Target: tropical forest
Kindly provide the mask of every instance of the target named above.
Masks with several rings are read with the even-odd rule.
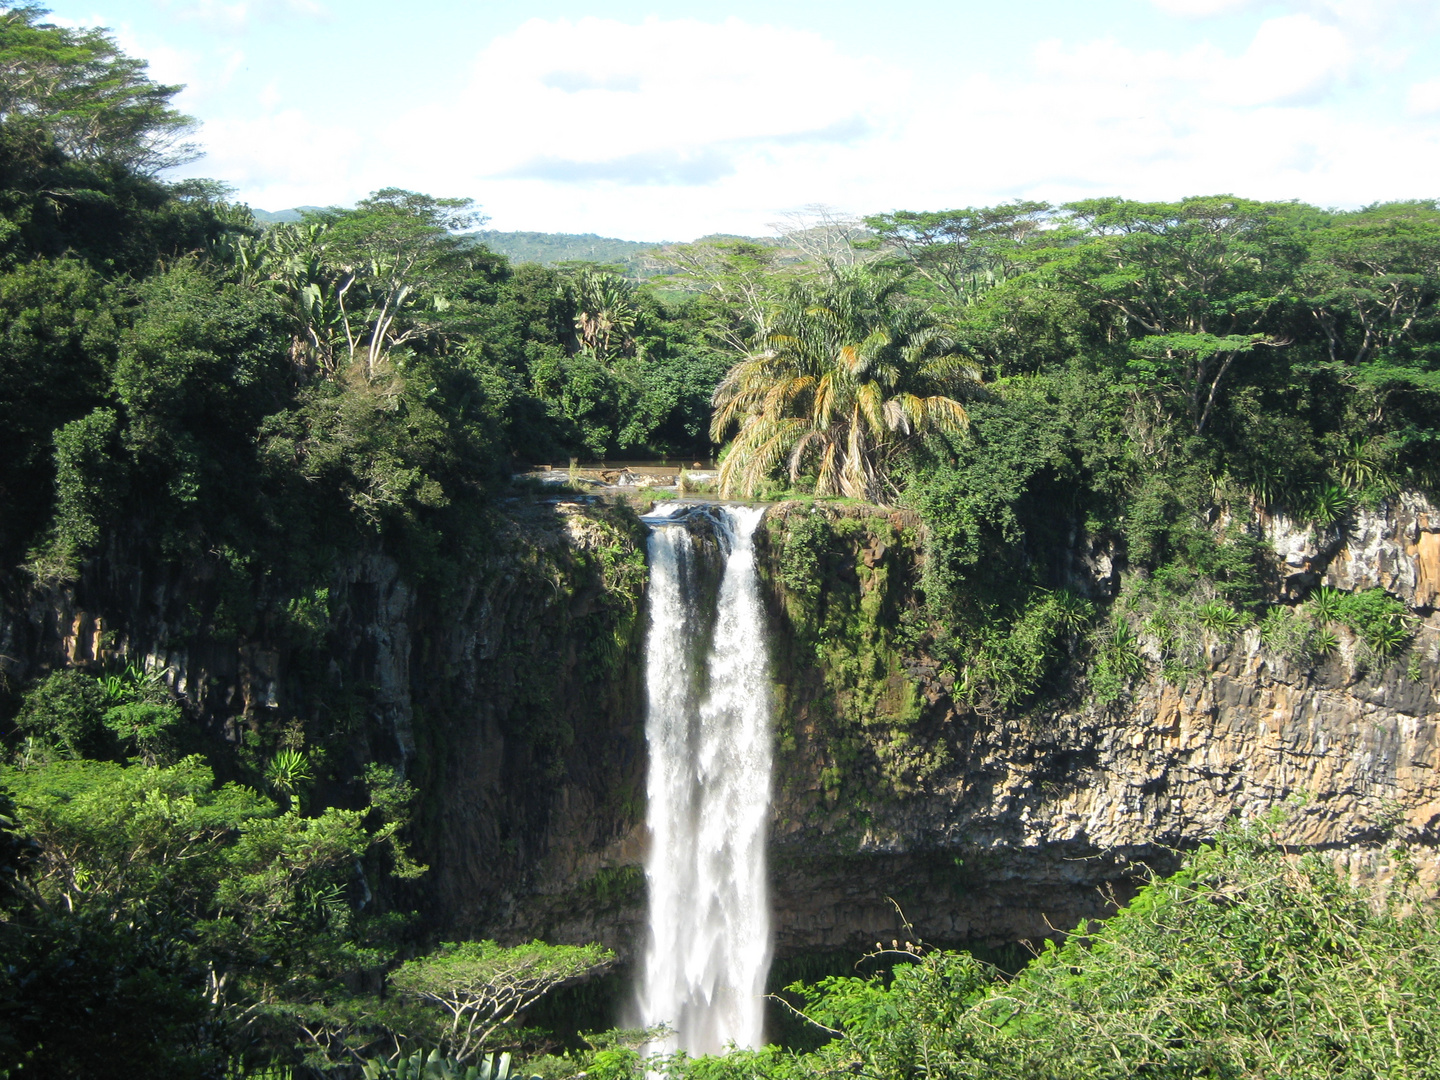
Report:
[[[485,208],[460,194],[380,188],[352,205],[261,213],[221,180],[167,178],[198,152],[175,95],[105,30],[72,27],[22,3],[0,8],[0,1078],[714,1080],[1440,1077],[1440,200],[1343,209],[1208,193],[1164,203],[1108,198],[850,215],[817,205],[766,234],[657,244],[486,231]]]

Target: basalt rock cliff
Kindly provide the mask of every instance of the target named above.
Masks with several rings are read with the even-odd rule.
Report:
[[[1380,659],[1343,627],[1324,656],[1296,657],[1263,642],[1259,627],[1205,637],[1202,662],[1182,678],[1162,677],[1158,655],[1120,698],[1102,706],[1090,698],[1082,675],[1045,706],[1008,712],[959,692],[953,676],[915,646],[918,523],[902,514],[791,503],[771,509],[761,556],[771,588],[778,757],[771,858],[778,953],[860,950],[904,932],[902,915],[926,941],[995,944],[1045,936],[1114,909],[1149,870],[1171,867],[1178,851],[1204,841],[1229,818],[1277,814],[1276,835],[1296,848],[1333,853],[1357,876],[1385,879],[1401,857],[1427,882],[1440,882],[1440,620],[1435,611],[1440,572],[1440,511],[1407,493],[1323,531],[1274,518],[1264,523],[1282,599],[1323,584],[1347,590],[1381,587],[1408,605],[1413,636],[1403,653]],[[512,932],[605,937],[623,949],[632,943],[642,896],[635,870],[644,842],[639,824],[617,826],[607,848],[577,846],[561,833],[532,871],[530,895],[516,907]],[[1099,600],[1114,596],[1121,580],[1105,546],[1079,536],[1062,561],[1070,586]],[[797,563],[792,546],[797,519],[822,515],[829,542]],[[586,882],[621,879],[628,867],[630,887],[597,904],[576,903]]]
[[[1286,811],[1275,830],[1289,845],[1332,853],[1358,875],[1385,878],[1402,856],[1428,882],[1440,881],[1440,510],[1407,493],[1323,531],[1276,519],[1264,523],[1282,601],[1323,583],[1347,590],[1382,587],[1409,607],[1413,635],[1404,651],[1382,660],[1344,629],[1325,656],[1295,657],[1264,643],[1256,627],[1205,639],[1202,663],[1180,678],[1162,676],[1157,656],[1120,696],[1102,705],[1088,693],[1081,656],[1038,706],[1004,710],[956,685],[953,669],[926,654],[917,589],[922,536],[914,518],[868,508],[784,503],[771,508],[757,543],[769,590],[778,754],[771,859],[779,955],[862,949],[903,932],[900,911],[926,941],[997,944],[1046,935],[1112,909],[1146,872],[1212,835],[1227,818]],[[644,530],[629,506],[546,501],[511,508],[465,583],[442,590],[412,587],[394,561],[372,554],[338,564],[318,621],[265,599],[240,629],[218,617],[227,597],[206,567],[160,568],[117,557],[95,562],[77,583],[18,592],[0,622],[4,673],[15,682],[56,666],[148,657],[165,671],[199,728],[243,755],[261,733],[293,722],[328,763],[319,794],[336,803],[356,797],[345,782],[368,759],[401,764],[421,793],[414,843],[430,873],[392,901],[419,909],[435,935],[603,941],[628,956],[638,945],[644,905]],[[1107,545],[1077,534],[1055,563],[1074,590],[1101,603],[1115,596],[1122,577]],[[825,542],[800,550],[801,522],[822,518]]]

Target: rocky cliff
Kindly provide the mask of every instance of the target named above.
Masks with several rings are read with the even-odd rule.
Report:
[[[778,953],[862,949],[903,933],[900,911],[927,941],[997,944],[1046,935],[1112,909],[1148,868],[1166,868],[1178,850],[1205,840],[1228,818],[1284,811],[1274,830],[1287,844],[1334,853],[1358,875],[1386,877],[1401,856],[1427,881],[1440,881],[1440,750],[1435,734],[1440,690],[1440,621],[1434,611],[1440,571],[1440,513],[1419,497],[1404,494],[1327,531],[1279,519],[1263,523],[1287,597],[1322,583],[1347,590],[1381,586],[1409,605],[1411,638],[1404,651],[1381,660],[1343,626],[1327,655],[1297,658],[1264,642],[1259,627],[1204,637],[1203,662],[1181,678],[1164,678],[1158,661],[1108,706],[1091,700],[1081,675],[1057,704],[1015,712],[962,701],[952,674],[915,649],[918,524],[903,514],[781,503],[768,516],[763,559],[771,588],[779,756],[772,855]],[[638,826],[598,849],[564,845],[539,863],[512,930],[568,937],[604,936],[623,949],[631,944],[638,891],[621,891],[598,905],[576,905],[585,882],[636,866],[644,841]],[[1081,538],[1067,563],[1074,587],[1098,598],[1114,593],[1120,581],[1106,552]],[[823,518],[823,544],[805,521]]]
[[[570,852],[631,851],[643,813],[644,738],[639,659],[643,631],[644,529],[629,508],[546,500],[514,500],[495,519],[484,549],[456,556],[468,569],[459,582],[412,583],[394,558],[372,553],[341,559],[324,587],[307,596],[287,597],[264,578],[241,578],[217,561],[164,565],[117,545],[87,565],[77,581],[14,589],[0,613],[0,689],[17,686],[64,665],[100,673],[130,662],[161,671],[186,708],[193,727],[185,750],[207,753],[221,776],[260,784],[262,764],[278,745],[302,745],[316,770],[316,798],[338,805],[364,805],[359,775],[369,760],[400,766],[420,793],[413,837],[419,858],[431,868],[418,884],[386,898],[399,907],[418,908],[436,937],[503,932],[518,898],[531,894],[537,867],[577,864]],[[602,901],[619,887],[632,899],[625,918],[635,918],[635,871],[604,871],[598,883],[582,884],[580,894]],[[633,853],[611,862],[629,866]]]
[[[1117,700],[1103,707],[1088,699],[1083,683],[1066,703],[1017,715],[959,704],[948,675],[905,658],[888,666],[886,694],[839,731],[860,744],[874,784],[870,793],[835,785],[834,717],[815,712],[845,692],[795,695],[796,665],[788,673],[787,748],[775,838],[780,947],[857,946],[886,935],[897,922],[891,895],[927,940],[996,942],[1043,935],[1103,912],[1131,887],[1140,864],[1163,868],[1176,850],[1201,842],[1231,816],[1251,817],[1284,808],[1275,832],[1288,844],[1334,852],[1358,874],[1386,876],[1399,849],[1428,882],[1440,879],[1437,718],[1440,707],[1440,624],[1434,609],[1440,570],[1440,512],[1416,496],[1403,494],[1326,532],[1275,519],[1264,524],[1290,594],[1319,583],[1346,590],[1383,587],[1410,607],[1412,636],[1405,651],[1381,660],[1343,627],[1327,656],[1294,658],[1264,643],[1260,628],[1206,636],[1201,667],[1176,680],[1160,677],[1157,662]],[[890,578],[914,579],[896,522],[872,518],[852,532],[856,599],[875,608],[908,602]],[[1115,588],[1109,565],[1081,543],[1071,567],[1092,594]],[[858,626],[856,659],[879,656],[896,637],[879,618]],[[898,745],[918,766],[897,769],[886,757]],[[781,626],[795,623],[793,602],[779,613]],[[781,507],[772,528],[799,510]]]
[[[1416,495],[1402,495],[1326,531],[1276,519],[1264,523],[1282,596],[1294,598],[1322,582],[1346,591],[1381,586],[1409,606],[1408,645],[1381,659],[1345,628],[1324,655],[1301,656],[1266,643],[1257,627],[1203,637],[1202,662],[1167,678],[1156,658],[1108,705],[1088,693],[1081,655],[1045,705],[1007,710],[960,692],[953,668],[926,654],[917,592],[920,539],[916,520],[867,508],[787,503],[771,508],[759,546],[770,597],[778,753],[772,857],[778,953],[860,949],[901,934],[899,910],[928,941],[998,944],[1046,934],[1108,911],[1144,872],[1210,835],[1229,817],[1286,809],[1276,831],[1289,844],[1332,852],[1359,874],[1385,877],[1400,853],[1428,881],[1440,881],[1440,746],[1434,734],[1440,691],[1440,512]],[[397,902],[419,907],[435,934],[602,941],[630,954],[643,920],[643,529],[628,507],[548,501],[511,506],[465,581],[446,590],[413,586],[385,556],[361,556],[338,565],[317,618],[292,602],[262,602],[259,617],[225,621],[225,582],[202,566],[179,570],[102,560],[76,584],[28,593],[0,621],[0,653],[17,681],[52,666],[148,655],[163,666],[200,727],[235,748],[237,762],[280,731],[299,729],[326,762],[324,796],[343,803],[359,763],[377,758],[403,764],[423,794],[415,843],[432,871]],[[1060,565],[1076,590],[1103,600],[1122,580],[1105,546],[1078,536]]]

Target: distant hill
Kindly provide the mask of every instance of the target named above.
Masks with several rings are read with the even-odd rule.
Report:
[[[473,234],[476,240],[515,263],[530,263],[551,264],[570,261],[594,262],[619,266],[632,278],[653,276],[656,271],[646,266],[643,256],[665,242],[638,242],[587,234],[550,233],[518,231],[512,232],[485,230]]]
[[[305,212],[317,211],[325,208],[314,206],[303,206],[273,212],[251,208],[251,213],[258,223],[265,226],[297,222],[301,220]]]
[[[592,233],[582,234],[483,230],[470,235],[494,252],[504,255],[513,263],[538,263],[544,265],[568,262],[592,262],[619,267],[626,276],[636,280],[664,276],[668,271],[648,265],[646,254],[666,245],[667,241],[643,242],[604,237]],[[264,226],[295,222],[302,219],[304,212],[325,209],[321,207],[305,206],[272,212],[251,208],[255,219]],[[766,245],[779,244],[776,238],[755,238],[724,234],[712,234],[699,240],[747,240]]]

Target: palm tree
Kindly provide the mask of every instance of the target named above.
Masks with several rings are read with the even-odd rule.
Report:
[[[862,266],[838,268],[827,281],[792,283],[771,308],[753,350],[732,368],[715,392],[711,437],[718,443],[736,425],[739,430],[723,462],[719,477],[722,496],[751,495],[785,461],[793,483],[808,465],[816,469],[816,495],[842,495],[880,503],[894,490],[888,474],[895,457],[914,436],[927,431],[958,432],[968,427],[968,414],[958,399],[978,390],[978,372],[954,353],[954,345],[917,305],[902,302],[899,275]]]

